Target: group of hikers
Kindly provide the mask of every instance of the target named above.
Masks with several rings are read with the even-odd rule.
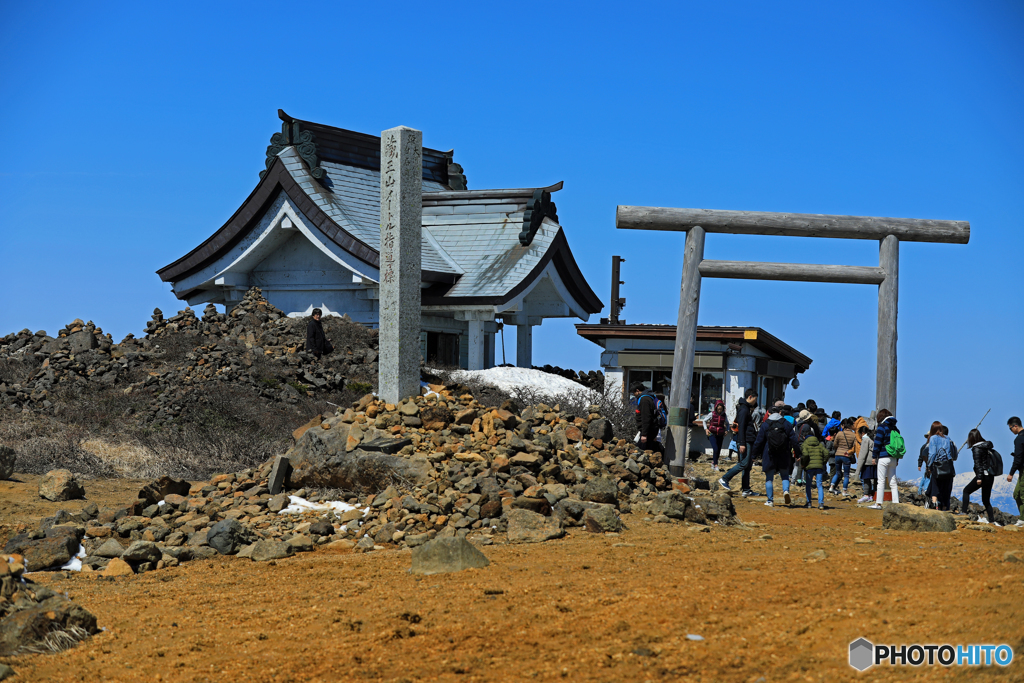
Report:
[[[694,416],[690,424],[703,429],[711,444],[712,468],[718,473],[722,450],[727,450],[730,457],[735,453],[737,462],[717,480],[720,487],[731,492],[733,479],[739,474],[741,496],[757,496],[750,486],[750,472],[759,460],[766,479],[766,506],[774,506],[775,477],[780,477],[784,503],[791,506],[790,483],[805,487],[806,502],[802,507],[811,508],[816,487],[818,509],[826,509],[825,492],[848,499],[851,474],[859,478],[862,494],[857,504],[872,503],[870,509],[881,509],[886,488],[891,492],[892,502],[898,503],[897,466],[908,450],[894,415],[886,408],[868,417],[843,417],[838,410],[829,415],[811,399],[793,408],[778,400],[766,411],[758,405],[757,391],[749,388],[737,406],[734,421],[727,418],[724,401],[718,400],[707,414]],[[919,489],[926,498],[926,506],[949,512],[958,450],[949,437],[949,428],[937,421],[933,423],[919,452],[917,465],[924,478]],[[1002,457],[976,427],[969,434],[966,442],[972,453],[974,478],[964,487],[960,513],[969,512],[970,495],[980,489],[986,522],[999,526],[989,499],[996,477],[1004,476]],[[664,427],[663,401],[638,382],[631,387],[638,428],[637,444],[645,450],[660,450],[660,428]],[[1024,430],[1019,416],[1008,419],[1007,425],[1015,437],[1013,459],[1006,479],[1012,482],[1014,473],[1024,474]],[[1020,476],[1013,494],[1022,518],[1015,525],[1024,527],[1024,487]]]

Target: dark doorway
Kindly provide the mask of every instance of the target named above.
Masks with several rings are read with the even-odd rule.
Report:
[[[453,334],[434,332],[427,331],[427,357],[425,361],[447,366],[459,366],[459,335]]]

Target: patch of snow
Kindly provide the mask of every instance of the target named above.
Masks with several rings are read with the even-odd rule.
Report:
[[[421,380],[419,387],[429,389],[424,395],[425,397],[434,396],[440,396],[436,392],[430,389],[427,382]]]
[[[80,544],[79,549],[75,557],[74,557],[67,563],[60,568],[61,570],[76,571],[81,571],[82,567],[81,559],[86,556],[86,552],[84,546]]]
[[[166,504],[166,501],[162,500],[157,503],[158,507],[163,506]]]
[[[495,367],[489,369],[476,371],[460,370],[452,373],[452,379],[456,381],[466,381],[471,379],[503,390],[515,395],[522,389],[530,389],[553,398],[562,394],[582,394],[591,400],[596,400],[600,397],[598,393],[576,382],[563,377],[535,369],[515,367]]]
[[[687,639],[693,641],[703,641],[704,637],[700,635],[692,634],[687,634]]]
[[[333,511],[339,514],[352,510],[360,509],[358,507],[342,501],[327,501],[318,503],[314,503],[295,495],[289,495],[290,504],[285,508],[281,510],[278,514],[297,514],[313,512],[328,512]],[[362,511],[364,514],[369,511],[369,506]]]

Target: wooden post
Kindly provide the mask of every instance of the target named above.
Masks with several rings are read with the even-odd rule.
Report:
[[[876,383],[876,409],[887,409],[896,415],[897,385],[897,320],[898,298],[899,240],[895,235],[889,235],[880,242],[879,266],[885,271],[885,278],[879,286],[878,297],[878,329]]]
[[[681,477],[685,471],[688,425],[685,420],[689,403],[694,365],[696,334],[701,284],[700,265],[703,259],[706,232],[699,225],[688,230],[685,243],[677,327],[669,403],[669,424],[665,438],[665,453],[671,474]]]
[[[750,262],[704,260],[700,267],[701,277],[709,278],[796,281],[865,284],[879,285],[884,280],[885,274],[882,268],[854,266]]]

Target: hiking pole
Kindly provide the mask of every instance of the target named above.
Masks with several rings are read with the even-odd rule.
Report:
[[[991,407],[985,414],[974,429],[979,429],[980,425],[991,411]],[[966,439],[964,443],[959,450],[963,450],[964,446],[968,445]]]

